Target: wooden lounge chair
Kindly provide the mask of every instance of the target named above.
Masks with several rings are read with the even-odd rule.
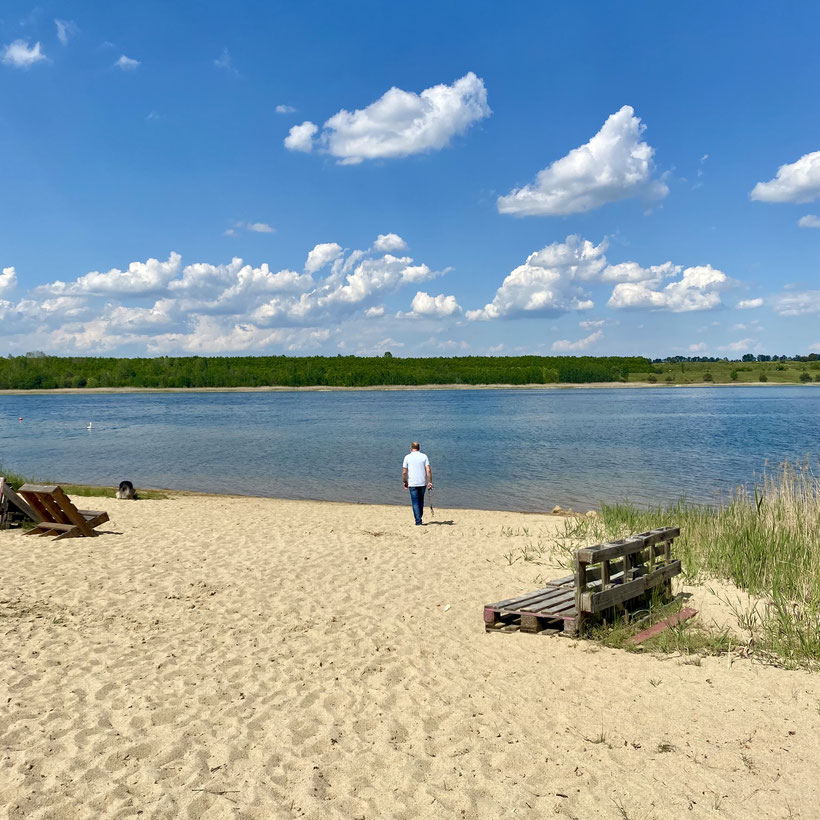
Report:
[[[12,519],[24,516],[30,520],[37,522],[41,521],[39,515],[31,508],[29,504],[18,495],[4,477],[0,475],[0,529],[10,526]]]
[[[43,486],[26,484],[19,488],[18,493],[37,515],[35,527],[25,534],[32,535],[36,534],[41,536],[56,535],[55,541],[65,538],[84,536],[97,536],[96,527],[110,519],[105,511],[78,510],[60,486]]]

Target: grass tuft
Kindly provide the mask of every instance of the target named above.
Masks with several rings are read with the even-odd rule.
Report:
[[[60,483],[52,480],[36,479],[8,470],[0,464],[0,475],[4,476],[6,480],[13,489],[17,490],[26,483],[43,484],[59,484],[69,497],[75,496],[116,498],[116,488],[89,485]],[[162,500],[169,498],[168,494],[160,491],[137,489],[139,499]]]

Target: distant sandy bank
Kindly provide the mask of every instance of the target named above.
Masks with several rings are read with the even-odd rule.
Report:
[[[436,385],[388,385],[355,387],[337,386],[308,386],[302,387],[284,386],[164,388],[118,387],[88,388],[66,388],[19,390],[0,390],[0,395],[101,394],[182,393],[271,392],[408,391],[501,390],[603,389],[662,388],[683,388],[698,387],[713,388],[806,386],[794,383],[725,383],[695,382],[683,385],[643,382],[604,382],[579,384],[571,383],[510,385],[506,384],[472,385],[458,384]],[[809,386],[820,386],[816,383],[809,383]]]

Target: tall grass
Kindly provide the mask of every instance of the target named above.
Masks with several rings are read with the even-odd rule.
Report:
[[[681,535],[674,547],[688,577],[726,579],[761,601],[737,615],[741,626],[747,629],[756,647],[791,664],[820,664],[820,480],[809,465],[786,464],[767,474],[752,488],[738,488],[726,503],[715,508],[684,503],[647,510],[627,504],[603,505],[600,517],[568,522],[562,542],[567,551],[581,544],[607,541],[660,526],[681,526]]]
[[[114,498],[116,494],[115,488],[92,485],[83,485],[62,483],[61,486],[65,493],[71,496],[100,497]],[[26,483],[41,484],[54,484],[59,483],[52,480],[40,480],[25,476],[16,472],[8,470],[0,463],[0,476],[4,476],[9,485],[16,490]],[[144,499],[161,500],[167,499],[168,495],[160,491],[139,489],[138,493],[140,498]]]
[[[30,482],[31,480],[23,475],[5,468],[0,463],[0,476],[3,476],[8,484],[15,490],[24,484]]]

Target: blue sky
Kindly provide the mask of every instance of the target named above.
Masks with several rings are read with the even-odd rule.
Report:
[[[820,131],[818,29],[820,10],[815,4],[613,3],[130,3],[5,3],[0,26],[0,354],[34,350],[85,355],[323,353],[422,355],[550,353],[730,356],[820,351]]]

